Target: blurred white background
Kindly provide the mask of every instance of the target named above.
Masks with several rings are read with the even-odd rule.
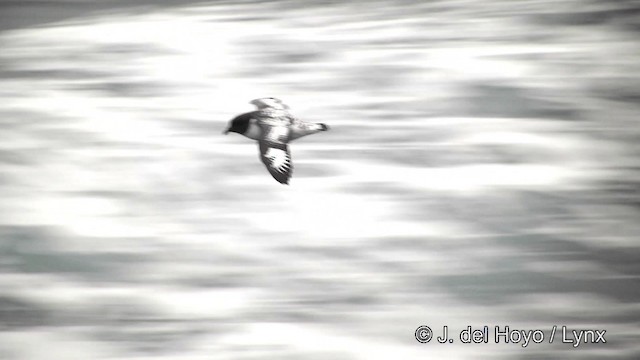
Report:
[[[640,359],[639,307],[640,105],[640,7],[635,1],[543,0],[513,1],[493,0],[305,2],[287,1],[63,1],[0,2],[0,359],[549,359]],[[328,123],[333,130],[292,143],[294,176],[289,187],[276,183],[259,162],[256,144],[238,135],[221,136],[229,118],[252,109],[247,101],[264,95],[282,98],[302,120]],[[419,344],[414,338],[415,327],[425,324],[437,331],[447,324],[454,337],[468,325],[549,330],[554,324],[575,329],[606,329],[607,343],[574,348],[561,342],[537,344]]]

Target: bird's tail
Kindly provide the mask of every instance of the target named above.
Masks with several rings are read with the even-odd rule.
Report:
[[[301,121],[296,119],[292,125],[291,129],[291,133],[290,140],[294,140],[301,137],[323,131],[329,130],[329,126],[325,124],[321,123],[309,123]]]

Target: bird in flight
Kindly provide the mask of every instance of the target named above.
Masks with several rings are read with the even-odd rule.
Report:
[[[301,137],[322,131],[326,131],[330,128],[326,124],[318,123],[308,123],[295,118],[289,111],[289,107],[276,98],[269,97],[252,100],[250,103],[256,106],[257,110],[239,115],[232,119],[224,133],[234,132],[258,141],[261,159],[272,176],[282,184],[288,184],[292,174],[293,168],[288,143]]]

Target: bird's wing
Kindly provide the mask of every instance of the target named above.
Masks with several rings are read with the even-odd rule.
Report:
[[[292,175],[293,167],[291,160],[291,156],[287,143],[275,142],[261,140],[259,143],[261,159],[272,176],[279,182],[287,185]]]
[[[288,184],[290,178],[291,178],[293,166],[291,162],[291,158],[287,143],[290,139],[291,129],[290,130],[291,120],[288,112],[259,110],[258,123],[262,130],[262,136],[259,142],[261,159],[273,177],[279,182],[283,184]]]
[[[267,107],[257,111],[257,116],[259,120],[262,124],[280,126],[286,126],[290,125],[294,121],[294,117],[290,113],[289,111],[282,109],[276,109],[271,107]]]
[[[285,110],[289,109],[289,106],[283,103],[282,100],[275,98],[260,98],[258,99],[253,99],[250,103],[256,106],[260,110],[269,108],[272,109]]]

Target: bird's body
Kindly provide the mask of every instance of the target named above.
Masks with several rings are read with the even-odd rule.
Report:
[[[301,137],[321,131],[329,130],[326,124],[304,122],[296,118],[289,112],[288,107],[278,99],[272,98],[262,98],[251,101],[259,110],[239,115],[232,119],[228,128],[224,133],[235,132],[259,142],[261,159],[273,177],[280,183],[287,184],[291,177],[293,168],[288,143]]]

